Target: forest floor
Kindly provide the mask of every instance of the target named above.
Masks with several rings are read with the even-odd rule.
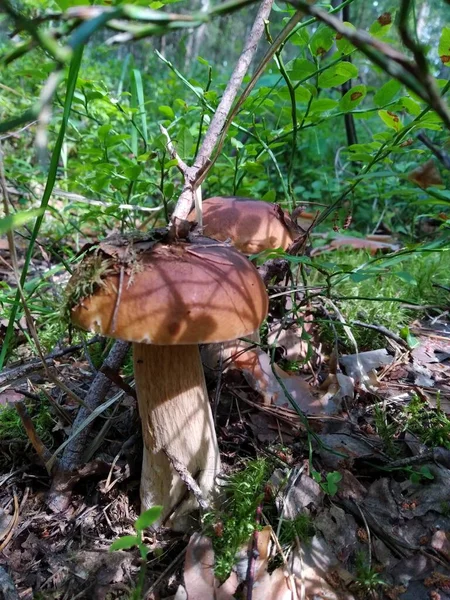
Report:
[[[297,321],[280,319],[279,299],[273,303],[267,339],[271,349],[270,357],[262,348],[252,347],[219,376],[216,367],[207,376],[224,470],[223,496],[230,501],[213,510],[203,526],[193,521],[192,532],[147,531],[143,539],[149,549],[143,599],[245,598],[255,600],[383,598],[406,600],[450,600],[450,323],[446,312],[414,321],[408,330],[415,342],[409,346],[404,340],[379,327],[376,333],[384,336],[385,346],[366,352],[343,353],[337,334],[334,345],[324,342],[313,317],[323,311],[340,311],[328,303],[313,307],[300,328]],[[48,356],[47,367],[26,352],[0,374],[0,400],[10,421],[10,436],[0,438],[0,590],[6,600],[94,598],[100,600],[131,597],[142,565],[137,550],[108,552],[110,545],[121,536],[133,534],[139,511],[139,486],[141,447],[136,401],[128,385],[133,380],[126,366],[106,396],[112,408],[99,417],[89,460],[73,474],[69,506],[58,512],[49,508],[48,495],[53,479],[42,464],[49,454],[68,438],[77,406],[48,376],[50,372],[78,395],[85,398],[94,377],[88,348],[64,341]],[[219,557],[222,540],[235,540],[233,528],[248,527],[233,567],[220,589],[214,575],[214,548]],[[232,514],[238,483],[252,495],[252,515]],[[43,446],[33,448],[21,428],[29,415]],[[18,349],[27,345],[19,330],[16,339]],[[285,522],[296,524],[286,536]],[[14,419],[17,411],[22,413],[22,422]]]

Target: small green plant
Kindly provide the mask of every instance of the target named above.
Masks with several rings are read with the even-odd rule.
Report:
[[[136,531],[136,535],[128,535],[120,537],[112,543],[109,549],[110,551],[125,550],[130,549],[136,546],[139,551],[141,559],[141,566],[137,584],[129,600],[141,600],[145,580],[146,568],[146,559],[149,549],[143,542],[143,534],[144,530],[154,524],[160,516],[163,509],[163,506],[154,506],[143,513],[138,517],[134,524]]]
[[[231,475],[223,485],[224,502],[220,508],[205,515],[205,523],[208,534],[212,537],[215,554],[215,574],[221,581],[226,579],[235,563],[237,553],[243,544],[247,542],[258,526],[255,512],[264,499],[264,489],[269,473],[268,461],[261,459],[256,459],[247,463],[244,469]]]
[[[399,453],[399,450],[395,443],[395,437],[398,432],[398,426],[393,422],[389,422],[385,408],[378,404],[374,405],[374,420],[376,432],[380,437],[384,445],[384,449],[389,456],[393,458],[397,457]]]
[[[356,570],[356,575],[355,580],[356,586],[366,593],[371,593],[376,591],[380,587],[386,585],[380,574],[370,563],[367,559],[365,553],[361,551],[356,554],[355,562]]]
[[[439,446],[450,449],[450,420],[440,407],[439,395],[437,399],[436,408],[432,409],[416,395],[414,395],[405,410],[406,422],[405,428],[417,435],[422,443],[432,447]]]
[[[314,536],[315,532],[313,521],[310,515],[305,513],[301,513],[294,520],[283,520],[280,531],[279,538],[280,544],[290,544],[298,538],[301,542],[305,542]]]
[[[411,482],[416,484],[421,483],[427,480],[433,480],[434,476],[430,470],[427,466],[423,466],[419,469],[415,471],[412,467],[408,467],[404,470],[409,474],[409,478]]]
[[[311,473],[313,478],[320,486],[324,493],[330,496],[334,496],[338,490],[338,483],[342,480],[342,475],[337,471],[330,472],[326,474],[326,479],[324,481],[322,475],[319,471],[312,470]]]

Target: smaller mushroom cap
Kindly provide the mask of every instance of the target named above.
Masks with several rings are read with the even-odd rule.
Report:
[[[82,261],[68,286],[69,294],[72,298],[71,315],[72,321],[81,328],[124,340],[162,345],[212,343],[226,341],[247,335],[257,330],[267,314],[268,300],[266,290],[257,270],[245,257],[234,249],[217,244],[192,244],[178,242],[170,244],[157,243],[145,251],[128,250],[128,259],[124,261],[123,252],[119,261],[111,258],[111,244],[103,244],[109,253],[102,251],[102,246]],[[96,270],[95,285],[86,285],[86,273],[91,277]],[[96,261],[96,268],[92,269],[92,261]]]
[[[297,236],[294,224],[290,218],[278,205],[259,200],[233,197],[212,197],[203,201],[203,234],[208,237],[222,241],[230,239],[236,248],[246,254],[258,253],[264,250],[282,247],[285,251],[289,247]],[[196,221],[195,209],[188,215],[188,220]]]

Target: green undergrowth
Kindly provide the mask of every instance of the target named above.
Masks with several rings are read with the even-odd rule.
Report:
[[[399,253],[386,256],[373,257],[365,251],[341,250],[318,257],[313,263],[321,272],[314,268],[310,272],[310,285],[324,285],[323,294],[330,296],[339,309],[346,322],[351,325],[353,320],[373,325],[381,325],[398,334],[415,319],[424,315],[425,311],[421,306],[448,306],[450,302],[450,295],[448,291],[437,286],[450,286],[450,261],[449,248],[430,250],[418,247],[417,251]],[[366,350],[384,346],[385,341],[383,336],[372,330],[359,326],[352,326],[352,330],[360,350]],[[334,320],[334,327],[341,343],[347,351],[354,352],[354,347],[344,330],[343,325]],[[334,341],[334,332],[330,323],[324,320],[323,325],[323,333],[330,342]],[[325,303],[328,312],[332,314],[334,310]]]
[[[441,407],[438,396],[436,408],[432,408],[415,393],[408,404],[400,411],[396,411],[395,415],[391,414],[386,407],[380,404],[375,406],[373,411],[375,429],[383,444],[384,451],[393,459],[401,458],[403,445],[399,438],[403,432],[408,431],[416,436],[421,443],[432,448],[439,447],[450,449],[450,420]],[[414,471],[416,477],[427,477],[427,472]],[[405,473],[409,475],[414,474],[405,469]]]
[[[48,448],[53,447],[53,441],[52,430],[55,424],[54,419],[51,413],[49,404],[44,395],[40,395],[40,400],[25,399],[25,405],[38,435]],[[27,435],[23,427],[19,416],[16,410],[13,406],[5,405],[0,405],[0,439],[4,441],[13,440],[28,440]]]
[[[406,406],[405,412],[407,420],[407,428],[418,437],[423,444],[432,447],[440,446],[450,450],[450,420],[443,410],[441,409],[439,399],[438,400],[436,409],[432,409],[415,394],[407,407]]]
[[[276,532],[278,525],[278,511],[274,502],[273,491],[269,480],[275,467],[268,459],[256,459],[245,463],[243,468],[224,479],[221,488],[221,496],[216,508],[205,516],[205,525],[207,534],[212,538],[215,554],[215,574],[222,582],[226,579],[238,561],[238,555],[243,552],[246,556],[248,546],[251,542],[251,537],[254,532],[261,529],[265,523],[264,519],[256,517],[259,512],[266,517]],[[283,519],[279,527],[279,540],[281,545],[293,543],[297,539],[305,542],[314,535],[314,527],[310,515],[300,514],[292,521]]]
[[[221,491],[223,498],[218,504],[219,508],[205,515],[205,524],[208,532],[212,539],[215,553],[215,573],[220,580],[225,581],[236,561],[236,556],[242,545],[248,542],[252,534],[258,527],[256,516],[257,507],[264,501],[264,488],[270,475],[270,466],[266,460],[259,459],[248,462],[243,469],[234,473],[224,480]]]

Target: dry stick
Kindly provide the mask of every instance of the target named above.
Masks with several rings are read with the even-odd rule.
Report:
[[[84,427],[76,437],[72,439],[66,447],[59,462],[59,470],[54,479],[50,493],[50,499],[49,504],[52,509],[60,511],[67,507],[70,497],[70,491],[67,487],[66,482],[68,473],[78,467],[81,463],[82,459],[92,427],[92,423]],[[101,368],[97,373],[84,400],[86,407],[80,407],[73,424],[72,431],[76,430],[90,414],[93,410],[101,404],[112,385],[112,381],[102,371],[103,367],[116,372],[120,368],[129,348],[129,343],[117,340],[113,345]]]
[[[409,344],[402,338],[387,328],[381,325],[376,325],[362,322],[357,320],[354,320],[349,323],[352,325],[373,330],[391,339],[401,346],[407,350],[411,350]]]
[[[165,448],[161,449],[167,457],[173,468],[176,471],[180,478],[185,484],[188,490],[192,492],[198,503],[204,513],[210,509],[208,502],[206,501],[200,488],[197,482],[184,464],[180,461]]]
[[[38,434],[35,428],[32,420],[23,401],[19,401],[11,403],[15,408],[20,418],[27,435],[37,454],[45,466],[47,461],[51,458],[52,454],[46,446]]]
[[[27,363],[13,367],[7,370],[3,370],[0,376],[0,386],[3,386],[23,377],[27,376],[31,373],[39,370],[43,368],[42,359],[36,359]],[[84,348],[84,344],[79,344],[59,350],[54,350],[44,357],[44,360],[48,367],[52,366],[53,360]],[[100,338],[99,336],[95,336],[90,340],[84,343],[90,345],[99,342]]]
[[[416,137],[426,146],[427,146],[436,157],[443,165],[446,169],[450,169],[450,155],[446,152],[437,146],[433,144],[433,142],[428,138],[424,132],[420,132]]]
[[[174,211],[173,218],[185,220],[190,212],[193,203],[195,188],[203,173],[208,167],[209,160],[222,131],[244,77],[256,52],[258,43],[264,32],[265,21],[269,18],[272,6],[274,0],[263,0],[259,9],[254,23],[241,54],[217,109],[211,122],[193,166],[186,169],[183,173],[185,180],[184,186]]]

